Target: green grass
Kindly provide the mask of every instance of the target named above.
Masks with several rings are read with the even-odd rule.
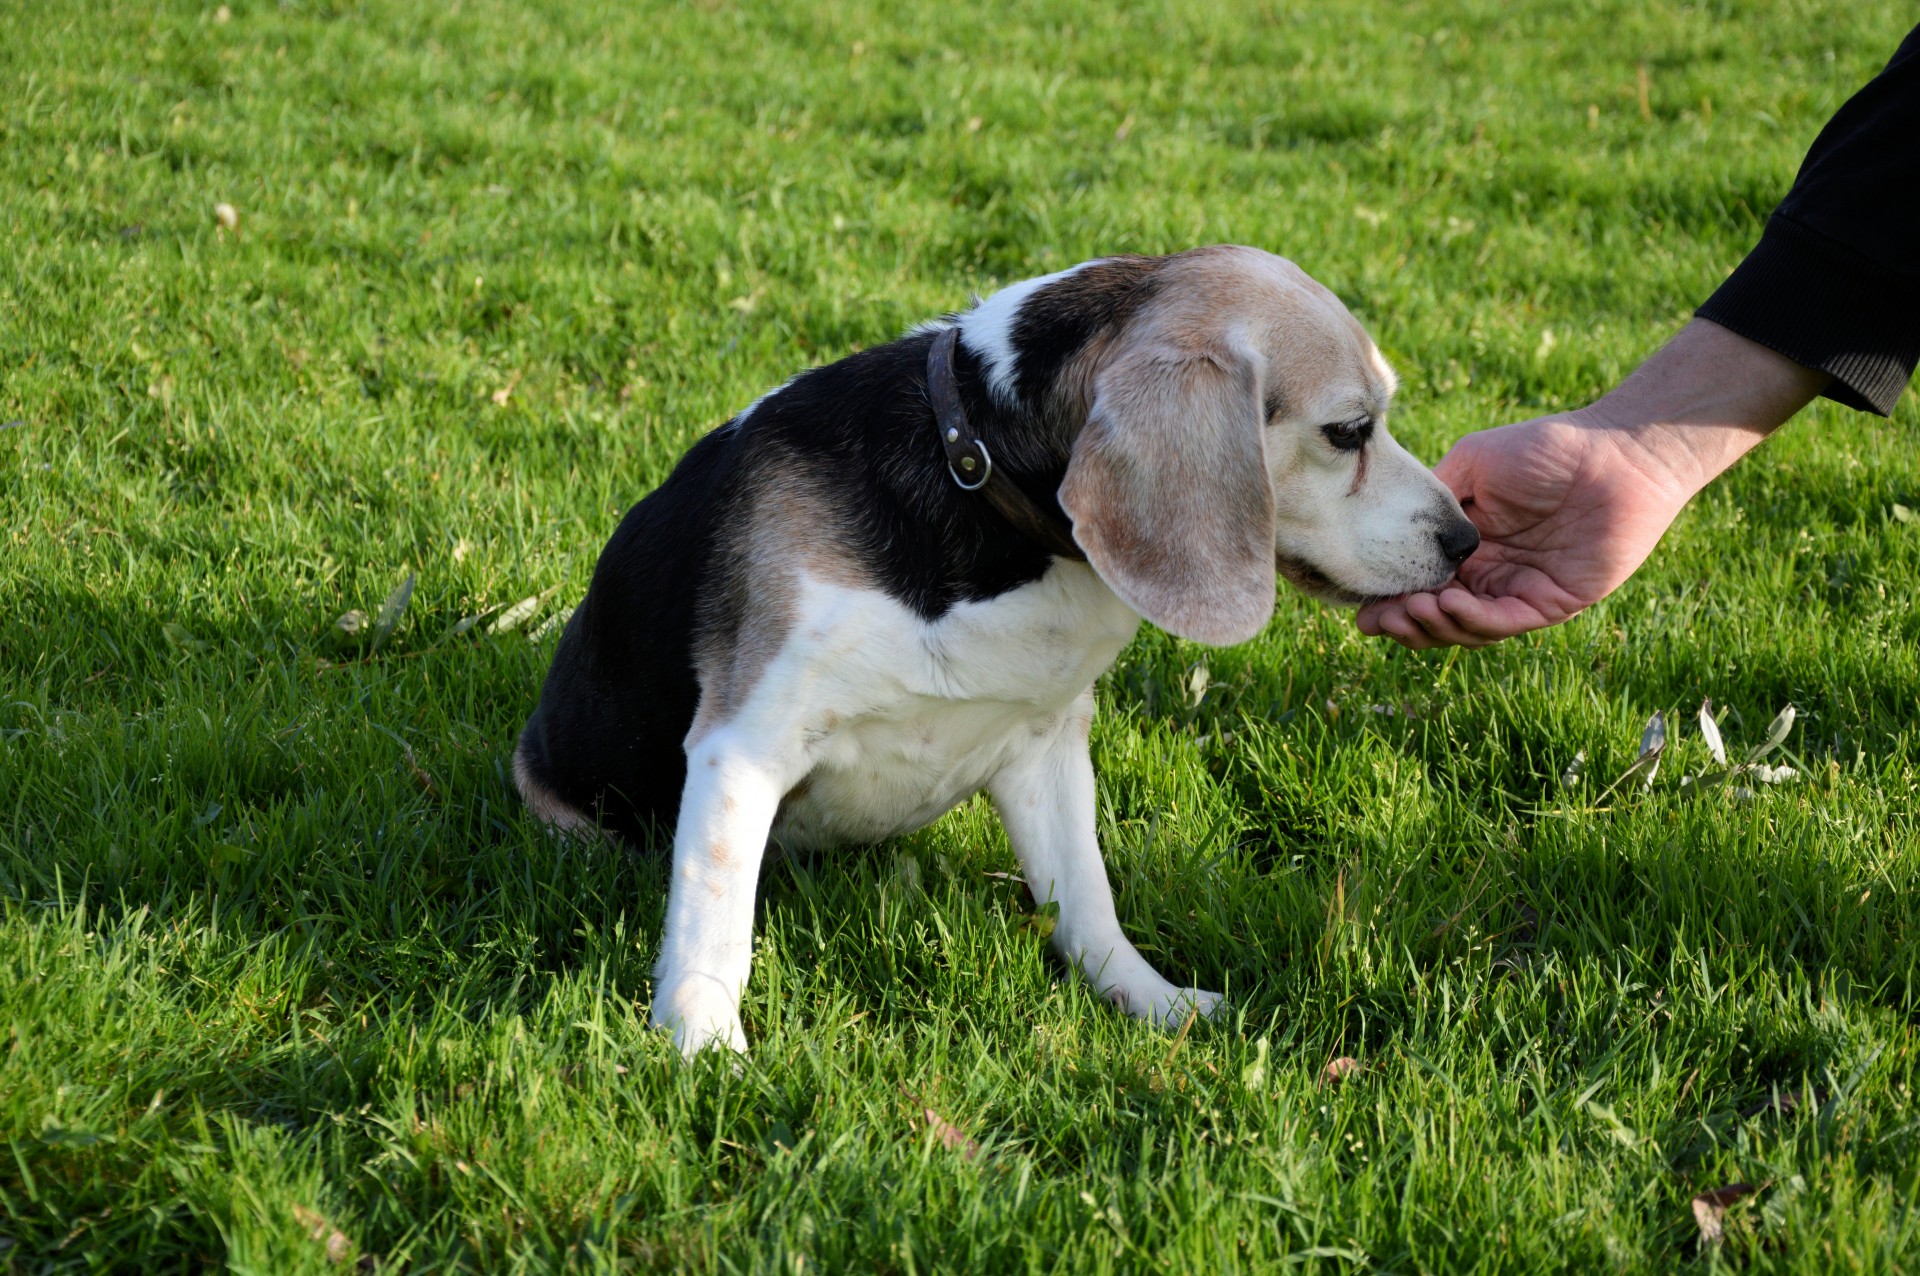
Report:
[[[1290,596],[1262,640],[1214,653],[1146,631],[1105,681],[1095,743],[1108,859],[1126,929],[1169,974],[1231,992],[1226,1021],[1167,1036],[1115,1015],[1051,961],[984,803],[896,844],[776,862],[765,871],[745,1068],[678,1064],[645,1022],[665,881],[659,859],[548,840],[518,808],[505,763],[553,644],[538,626],[581,593],[604,537],[690,441],[768,386],[1005,282],[1098,254],[1241,241],[1287,253],[1348,300],[1404,373],[1395,432],[1430,461],[1464,431],[1586,401],[1658,343],[1743,255],[1825,116],[1888,56],[1913,14],[1894,0],[1126,6],[661,5],[303,0],[146,4],[0,4],[0,1097],[0,1264],[11,1270],[332,1270],[369,1256],[384,1270],[1269,1271],[1285,1260],[1333,1271],[1898,1271],[1920,1263],[1916,950],[1920,535],[1914,398],[1888,424],[1821,404],[1697,503],[1628,588],[1564,629],[1479,653],[1410,655]],[[1690,715],[1710,695],[1739,746],[1791,700],[1799,783],[1691,801],[1677,783],[1707,760]],[[1681,728],[1658,781],[1591,809],[1657,708]],[[373,611],[411,571],[419,586],[392,640],[368,659],[329,637],[343,611]],[[1725,1247],[1697,1246],[1693,1194],[1737,1180],[1766,1187],[1731,1209]],[[537,594],[541,611],[517,631],[446,636],[458,620]],[[1581,790],[1557,782],[1578,749],[1592,760]],[[1213,684],[1197,707],[1182,689],[1202,661]],[[1335,1055],[1365,1071],[1322,1087]]]

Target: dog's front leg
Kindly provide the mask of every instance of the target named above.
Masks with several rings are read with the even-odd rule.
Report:
[[[687,1058],[716,1043],[744,1053],[747,1046],[738,1010],[751,962],[753,913],[758,874],[773,821],[786,786],[781,770],[717,731],[689,750],[688,773],[677,822],[665,931],[656,971],[651,1023],[670,1030],[676,1045]]]
[[[1097,838],[1095,782],[1086,740],[1094,704],[1089,691],[1059,723],[989,781],[989,790],[1035,899],[1059,904],[1052,941],[1057,951],[1114,1003],[1131,1014],[1159,1024],[1177,1023],[1191,1011],[1206,1016],[1221,1003],[1221,994],[1174,986],[1153,968],[1121,931]]]

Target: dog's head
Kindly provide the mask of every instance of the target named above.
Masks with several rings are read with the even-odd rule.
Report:
[[[1396,379],[1374,343],[1336,297],[1288,261],[1256,249],[1218,246],[1157,260],[1135,259],[1104,286],[1126,291],[1127,304],[1109,306],[1109,321],[1058,373],[1077,382],[1085,414],[1058,497],[1093,568],[1127,604],[1169,632],[1216,645],[1245,641],[1261,631],[1273,609],[1276,570],[1305,594],[1344,605],[1441,586],[1479,542],[1448,488],[1390,437],[1385,422]],[[1098,270],[1040,281],[1009,300],[1021,312],[1044,309],[1049,292],[1074,293],[1078,308],[1099,302]],[[1036,326],[1009,313],[1001,350],[987,350],[990,370],[1023,362],[1022,335]],[[991,320],[998,296],[974,313]]]

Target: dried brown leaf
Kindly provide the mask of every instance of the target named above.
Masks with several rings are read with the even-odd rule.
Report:
[[[1705,1245],[1718,1245],[1724,1238],[1724,1216],[1729,1206],[1759,1190],[1756,1186],[1745,1183],[1734,1183],[1715,1188],[1694,1196],[1691,1203],[1701,1243]]]
[[[1364,1070],[1357,1059],[1349,1056],[1341,1056],[1333,1059],[1323,1069],[1320,1080],[1321,1086],[1333,1085],[1358,1075]]]
[[[354,1247],[350,1238],[336,1227],[321,1213],[303,1206],[295,1206],[292,1211],[296,1222],[305,1230],[309,1238],[323,1243],[327,1260],[337,1263],[346,1261],[350,1257]]]
[[[979,1145],[961,1130],[929,1107],[923,1107],[922,1111],[928,1127],[946,1148],[959,1152],[969,1160],[977,1159],[981,1153]]]

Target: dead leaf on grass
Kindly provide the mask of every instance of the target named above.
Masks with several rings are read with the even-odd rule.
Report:
[[[498,607],[486,609],[479,613],[463,617],[447,630],[441,641],[446,641],[467,633],[483,622],[494,616]]]
[[[919,1108],[928,1128],[945,1148],[961,1153],[968,1160],[978,1159],[982,1151],[977,1142],[901,1085],[900,1093]]]
[[[558,630],[570,620],[576,609],[570,607],[561,609],[551,614],[538,625],[526,632],[529,642],[539,642]]]
[[[1750,765],[1758,762],[1783,744],[1796,720],[1797,711],[1790,703],[1780,711],[1770,724],[1766,738],[1749,755],[1747,760]]]
[[[417,573],[411,572],[385,601],[374,623],[370,645],[373,652],[378,652],[394,631],[411,597],[416,583]]]
[[[293,1213],[295,1220],[313,1240],[323,1242],[328,1260],[335,1263],[344,1262],[351,1254],[354,1244],[347,1235],[335,1227],[325,1216],[314,1210],[301,1206],[294,1206]]]
[[[1760,1188],[1746,1183],[1734,1183],[1715,1188],[1694,1196],[1691,1203],[1701,1244],[1711,1246],[1720,1244],[1724,1238],[1724,1219],[1727,1209],[1738,1201],[1757,1192]]]
[[[975,1141],[932,1109],[923,1107],[923,1113],[928,1126],[945,1147],[959,1152],[969,1160],[976,1159],[982,1150]]]
[[[1723,741],[1716,722],[1711,711],[1711,698],[1703,700],[1698,716],[1701,733],[1715,762],[1723,767],[1728,764]]]
[[[184,626],[176,622],[167,622],[162,625],[163,635],[169,644],[182,650],[195,653],[207,651],[211,644],[198,638]]]
[[[1641,737],[1639,753],[1636,765],[1642,762],[1648,763],[1642,786],[1650,790],[1658,771],[1661,757],[1667,742],[1667,728],[1662,713],[1656,712],[1650,717]]]
[[[1319,1083],[1324,1086],[1333,1085],[1358,1075],[1364,1070],[1358,1059],[1348,1056],[1341,1056],[1333,1059],[1324,1067]]]
[[[1261,1037],[1255,1041],[1255,1060],[1243,1068],[1241,1078],[1243,1087],[1250,1092],[1258,1092],[1264,1087],[1268,1072],[1267,1065],[1269,1049],[1269,1038]]]
[[[541,603],[541,595],[535,595],[526,597],[507,608],[488,626],[487,633],[497,635],[517,629],[535,614]]]

